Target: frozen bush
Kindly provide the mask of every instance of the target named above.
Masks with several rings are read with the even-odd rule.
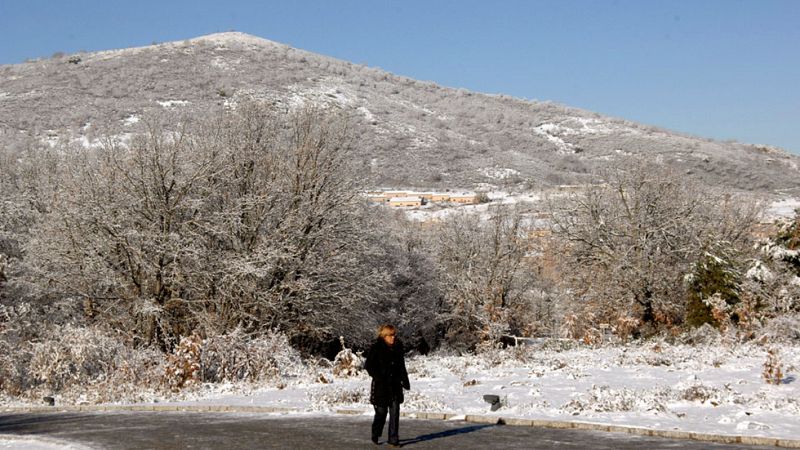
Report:
[[[445,411],[452,408],[447,405],[441,398],[433,398],[417,390],[405,391],[404,400],[404,409],[416,411]]]
[[[541,345],[541,350],[547,350],[559,352],[564,352],[576,349],[579,345],[577,341],[570,339],[548,338],[543,341]]]
[[[338,377],[351,377],[359,375],[364,363],[363,359],[359,354],[355,354],[350,348],[345,347],[344,340],[341,336],[340,341],[343,349],[336,355],[333,365],[333,374]]]
[[[31,354],[29,348],[15,348],[4,339],[0,339],[0,391],[12,396],[18,396],[22,394],[31,383],[29,371],[27,369],[30,365]]]
[[[177,391],[187,386],[195,385],[200,381],[201,375],[201,346],[202,342],[198,335],[194,335],[187,337],[183,337],[172,355],[168,356],[168,363],[165,372],[164,382],[173,391]]]
[[[800,342],[800,317],[792,315],[793,316],[780,316],[770,320],[762,330],[760,341],[769,343],[792,342]]]
[[[718,343],[721,338],[720,332],[710,324],[706,323],[684,334],[682,338],[683,343],[690,345],[708,345]]]
[[[368,388],[361,387],[353,388],[349,388],[336,386],[334,387],[326,387],[315,389],[308,391],[308,397],[312,405],[312,409],[319,410],[325,410],[336,406],[357,404],[362,406],[369,403],[369,395]]]
[[[44,395],[56,395],[65,400],[79,400],[83,402],[102,402],[141,399],[144,394],[157,392],[164,369],[162,355],[159,351],[145,348],[135,349],[125,345],[120,337],[101,328],[67,326],[54,328],[43,333],[43,337],[35,342],[27,342],[7,352],[0,359],[0,372],[3,376],[2,390],[8,394],[19,397],[35,398]],[[8,342],[0,338],[0,347],[8,346]]]
[[[679,396],[680,399],[692,402],[697,402],[704,403],[708,402],[716,406],[721,402],[721,394],[719,389],[701,384],[695,384],[685,388],[680,391]]]
[[[629,389],[614,389],[606,385],[597,386],[593,385],[587,397],[573,399],[562,406],[561,410],[568,412],[573,415],[578,415],[584,412],[617,412],[640,411],[654,411],[664,413],[668,411],[666,405],[670,396],[669,389],[657,389],[653,391],[644,391]]]
[[[48,339],[32,344],[31,354],[30,371],[35,382],[43,384],[54,391],[58,391],[73,384],[80,384],[97,380],[105,376],[113,370],[116,364],[115,358],[122,350],[119,340],[99,330],[91,328],[75,328],[67,325],[58,335],[54,334]]]
[[[763,366],[762,377],[768,384],[773,384],[778,385],[782,383],[783,379],[783,365],[779,353],[777,349],[772,348],[767,351],[767,358]]]
[[[305,366],[298,352],[292,348],[284,334],[270,331],[254,339],[238,329],[229,334],[208,338],[203,344],[201,356],[202,380],[208,382],[236,381],[265,382],[283,386],[285,377],[296,377],[305,373]]]

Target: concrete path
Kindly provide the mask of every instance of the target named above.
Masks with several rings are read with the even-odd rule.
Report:
[[[102,412],[88,413],[0,414],[0,434],[47,437],[100,449],[316,449],[390,448],[385,444],[385,434],[380,446],[373,445],[369,440],[371,418],[366,416],[334,416],[278,415],[237,413],[153,412]],[[401,442],[404,448],[415,449],[586,449],[607,450],[616,449],[771,449],[775,448],[666,439],[619,433],[481,424],[453,421],[427,420],[402,418],[400,429]]]

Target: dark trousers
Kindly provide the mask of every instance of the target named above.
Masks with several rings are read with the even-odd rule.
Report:
[[[372,425],[372,436],[373,440],[378,440],[383,433],[383,429],[386,421],[387,412],[389,415],[388,442],[394,444],[399,444],[399,411],[400,405],[397,400],[393,400],[388,407],[374,405],[375,413]]]

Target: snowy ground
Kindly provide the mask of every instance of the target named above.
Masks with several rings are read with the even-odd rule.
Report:
[[[794,198],[791,197],[778,200],[771,203],[768,206],[765,213],[765,218],[770,219],[789,218],[794,216],[794,212],[800,208],[800,198]]]
[[[8,449],[21,450],[83,450],[88,448],[77,444],[64,442],[45,438],[5,435],[0,434],[0,450]]]
[[[781,385],[767,384],[762,377],[767,348],[753,344],[708,345],[701,347],[651,343],[638,345],[599,348],[577,347],[565,349],[528,347],[498,351],[480,356],[420,356],[407,359],[412,388],[406,395],[403,411],[447,412],[457,414],[492,414],[503,417],[577,421],[719,434],[790,438],[800,438],[800,382],[796,381],[800,360],[797,346],[771,346],[779,352],[783,374]],[[362,409],[367,415],[371,410],[368,401],[369,379],[364,372],[345,378],[334,377],[330,368],[322,368],[301,379],[288,380],[282,388],[227,386],[203,386],[176,404],[291,407],[310,412],[330,412],[342,408]],[[498,394],[505,405],[494,413],[482,399],[483,394]],[[575,345],[556,341],[555,345]]]

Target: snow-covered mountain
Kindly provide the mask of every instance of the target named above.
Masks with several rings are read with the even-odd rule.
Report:
[[[231,32],[144,47],[60,56],[0,67],[0,146],[22,146],[38,143],[53,145],[69,142],[85,146],[99,145],[99,137],[110,134],[125,137],[139,129],[143,117],[161,111],[201,113],[235,107],[248,99],[259,99],[287,109],[310,103],[338,106],[352,113],[358,137],[358,162],[374,186],[431,187],[476,187],[482,183],[506,187],[532,188],[588,182],[599,168],[634,155],[643,155],[711,185],[759,192],[787,191],[796,194],[800,185],[800,157],[774,147],[708,140],[548,102],[529,101],[501,95],[486,95],[396,76],[378,69],[318,55],[242,33]]]

